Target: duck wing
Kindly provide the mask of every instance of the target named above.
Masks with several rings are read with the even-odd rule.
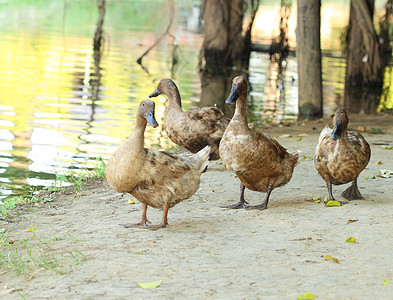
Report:
[[[241,145],[237,144],[238,149],[234,151],[236,165],[238,165],[240,173],[244,173],[253,174],[254,172],[258,174],[263,174],[263,177],[275,177],[280,175],[283,170],[282,162],[286,155],[286,149],[279,144],[276,140],[258,131],[250,130],[250,133]]]
[[[208,106],[210,107],[204,107],[187,111],[185,112],[191,120],[201,120],[214,121],[216,122],[221,119],[224,115],[222,111],[216,107],[212,106]]]
[[[348,141],[357,152],[361,154],[357,155],[360,159],[368,162],[370,158],[371,154],[370,146],[362,135],[356,132],[352,131],[348,131]]]
[[[283,159],[284,158],[287,151],[286,150],[282,145],[278,143],[278,141],[274,139],[269,136],[265,135],[262,133],[258,132],[259,136],[263,135],[264,137],[265,138],[266,138],[270,145],[281,159]]]
[[[150,177],[154,177],[161,178],[165,177],[173,179],[179,178],[183,175],[196,167],[196,163],[192,161],[191,157],[184,155],[176,155],[163,151],[152,149],[147,149],[146,162],[146,169]]]

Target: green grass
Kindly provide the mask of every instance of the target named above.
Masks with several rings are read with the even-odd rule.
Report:
[[[0,234],[0,267],[6,271],[13,272],[17,275],[23,275],[31,279],[37,273],[43,270],[48,270],[58,275],[62,275],[67,274],[73,270],[75,266],[86,260],[86,257],[76,248],[62,252],[55,243],[62,240],[67,239],[67,246],[71,244],[75,246],[75,240],[68,234],[58,238],[49,237],[43,238],[37,236],[35,228],[31,228],[25,232],[27,237],[17,240],[13,240],[9,239],[8,235],[4,233]]]
[[[105,178],[105,164],[101,157],[96,159],[97,165],[91,170],[84,174],[79,174],[73,173],[69,175],[61,174],[56,174],[56,178],[49,187],[45,188],[44,187],[44,191],[57,192],[64,188],[65,183],[70,186],[74,193],[79,194],[83,191],[84,186],[89,179],[101,179]],[[0,201],[0,217],[9,218],[16,208],[27,204],[44,203],[53,201],[52,195],[46,196],[40,196],[45,194],[40,194],[34,187],[26,193],[22,195],[7,198]]]
[[[41,198],[39,197],[34,189],[31,189],[28,194],[19,196],[12,197],[5,200],[0,200],[0,208],[1,216],[5,217],[9,217],[11,212],[15,210],[16,207],[28,204],[50,202],[54,200],[48,197]]]

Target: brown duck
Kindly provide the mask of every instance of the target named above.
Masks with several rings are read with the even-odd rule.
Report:
[[[224,206],[228,208],[244,208],[263,209],[267,208],[270,195],[272,190],[289,182],[292,176],[293,170],[298,160],[298,154],[290,154],[274,139],[260,132],[253,130],[248,127],[246,112],[247,108],[247,101],[248,83],[246,78],[242,76],[234,77],[231,93],[226,101],[229,104],[236,104],[235,112],[221,140],[219,148],[220,156],[225,166],[228,170],[234,171],[241,182],[240,197],[238,204]],[[259,205],[249,207],[244,199],[244,192],[245,188],[255,191],[263,192],[267,193],[265,200]]]
[[[343,197],[349,200],[358,199],[363,199],[357,187],[357,179],[359,175],[369,162],[371,153],[370,146],[361,134],[347,130],[349,120],[347,114],[344,110],[337,110],[333,119],[334,130],[327,128],[323,129],[320,135],[316,151],[314,162],[316,169],[326,183],[330,200],[335,200],[332,191],[332,185],[341,185],[352,181],[352,185],[342,193]],[[349,203],[345,200],[338,200],[343,204]]]
[[[126,224],[125,227],[145,227],[155,229],[166,227],[168,210],[178,203],[192,196],[197,190],[199,186],[201,173],[207,167],[210,150],[210,146],[207,146],[195,154],[179,155],[175,155],[162,151],[144,148],[144,134],[147,122],[154,127],[158,126],[154,114],[155,105],[153,101],[149,100],[143,100],[139,106],[136,119],[136,125],[134,131],[125,143],[119,147],[115,153],[110,157],[106,167],[106,177],[109,184],[115,191],[122,193],[129,193],[142,203],[142,221],[136,224]],[[163,215],[161,224],[155,226],[151,225],[147,218],[147,207],[163,208]]]
[[[149,97],[155,97],[162,94],[168,98],[168,106],[166,109],[164,119],[164,128],[168,136],[174,143],[187,149],[193,153],[198,152],[207,145],[212,147],[210,160],[215,160],[219,159],[219,153],[218,149],[221,138],[230,120],[229,118],[225,117],[221,110],[212,106],[199,108],[188,111],[183,111],[181,101],[180,93],[175,83],[170,79],[162,79],[159,83],[156,89]]]

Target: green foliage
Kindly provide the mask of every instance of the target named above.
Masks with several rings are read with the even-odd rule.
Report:
[[[58,248],[53,244],[60,239],[54,239],[50,237],[45,238],[41,238],[36,235],[35,228],[32,228],[26,231],[29,237],[18,240],[10,240],[7,234],[0,234],[0,266],[4,269],[10,272],[14,272],[18,275],[24,275],[29,278],[31,278],[38,272],[42,270],[49,270],[56,274],[61,275],[69,273],[77,265],[86,260],[86,258],[78,249],[74,249],[65,253],[59,253]],[[69,234],[70,242],[75,243],[75,242]]]
[[[44,189],[44,190],[52,192],[56,192],[60,190],[65,186],[70,185],[75,193],[80,194],[83,190],[84,185],[88,179],[101,179],[105,177],[105,170],[106,166],[104,161],[99,157],[95,159],[98,163],[93,169],[85,174],[79,174],[73,173],[69,175],[61,174],[57,174],[55,179],[50,186]],[[1,216],[6,217],[10,217],[11,212],[15,210],[17,207],[28,204],[40,203],[44,203],[53,201],[53,199],[49,197],[42,197],[35,188],[31,188],[27,194],[12,197],[0,200],[0,210]]]
[[[9,217],[12,210],[13,211],[16,207],[21,206],[26,204],[41,203],[50,202],[54,200],[48,197],[40,198],[38,195],[36,190],[32,189],[31,189],[28,194],[24,195],[11,197],[4,200],[0,200],[0,206],[1,216],[5,217]]]

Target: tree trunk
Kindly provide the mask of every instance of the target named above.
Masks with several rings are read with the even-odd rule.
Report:
[[[297,18],[296,41],[297,45],[296,50],[298,61],[298,116],[300,119],[305,118],[314,118],[321,117],[323,113],[322,86],[321,63],[320,32],[320,14],[321,0],[297,0]]]
[[[199,66],[201,70],[208,71],[219,72],[228,67],[232,68],[233,66],[239,69],[248,68],[248,64],[250,55],[251,43],[250,33],[254,18],[259,5],[259,0],[248,0],[252,7],[251,16],[246,32],[243,32],[243,20],[245,13],[247,7],[244,0],[204,0],[203,2],[201,18],[204,23],[204,40],[199,57]]]
[[[347,65],[345,85],[345,105],[347,110],[354,112],[375,113],[378,106],[383,86],[385,68],[389,63],[391,56],[391,52],[388,33],[389,18],[392,12],[391,5],[391,1],[387,1],[385,19],[380,22],[381,28],[381,33],[380,38],[376,33],[373,22],[374,6],[374,0],[358,0],[351,1],[350,18],[347,40]]]

